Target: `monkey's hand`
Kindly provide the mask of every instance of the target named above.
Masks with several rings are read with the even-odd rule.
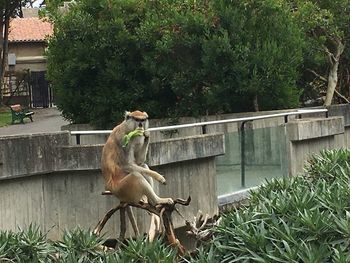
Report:
[[[162,176],[160,175],[159,179],[157,180],[164,185],[166,185],[166,179]]]
[[[122,147],[126,147],[130,141],[133,137],[142,136],[144,133],[143,129],[135,129],[135,130],[130,132],[123,137],[122,143]]]
[[[143,134],[145,138],[149,138],[150,136],[150,132],[148,130],[144,130]]]

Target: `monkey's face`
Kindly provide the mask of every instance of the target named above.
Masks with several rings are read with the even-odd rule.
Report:
[[[126,112],[125,117],[126,126],[127,132],[133,131],[134,130],[138,128],[140,129],[147,130],[149,125],[148,120],[148,116],[146,112],[136,111],[132,111],[134,112]]]

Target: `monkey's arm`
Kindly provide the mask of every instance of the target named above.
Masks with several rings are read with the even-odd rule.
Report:
[[[139,151],[137,152],[135,152],[135,159],[137,164],[141,166],[143,166],[146,160],[148,150],[149,142],[149,133],[148,131],[144,131],[143,135],[144,137],[144,142],[141,147]]]

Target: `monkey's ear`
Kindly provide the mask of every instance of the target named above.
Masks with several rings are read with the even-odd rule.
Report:
[[[128,111],[125,111],[125,116],[124,114],[125,120],[126,120],[130,118],[130,113],[132,112]]]
[[[148,119],[149,116],[148,116],[147,112],[143,112],[143,114],[144,114],[146,119]]]

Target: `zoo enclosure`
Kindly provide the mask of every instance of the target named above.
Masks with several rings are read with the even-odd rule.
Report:
[[[328,119],[328,109],[300,109],[293,111],[249,117],[235,118],[223,120],[210,121],[158,127],[148,129],[152,132],[158,132],[171,131],[175,132],[179,129],[192,128],[199,128],[198,132],[202,134],[214,133],[208,128],[211,126],[237,123],[238,127],[237,131],[233,131],[225,132],[225,156],[216,156],[216,161],[217,181],[219,200],[226,195],[230,195],[235,192],[256,186],[261,184],[264,180],[288,175],[290,170],[287,158],[287,137],[285,124],[287,124],[292,117],[296,117],[300,119],[304,116],[311,116],[323,114]],[[283,125],[277,125],[274,127],[268,127],[253,129],[247,125],[253,121],[270,119],[273,118],[279,118],[283,119]],[[112,130],[96,130],[94,131],[71,131],[71,135],[75,137],[75,141],[78,146],[81,142],[81,136],[96,135],[109,135]],[[218,132],[215,128],[213,132]]]

